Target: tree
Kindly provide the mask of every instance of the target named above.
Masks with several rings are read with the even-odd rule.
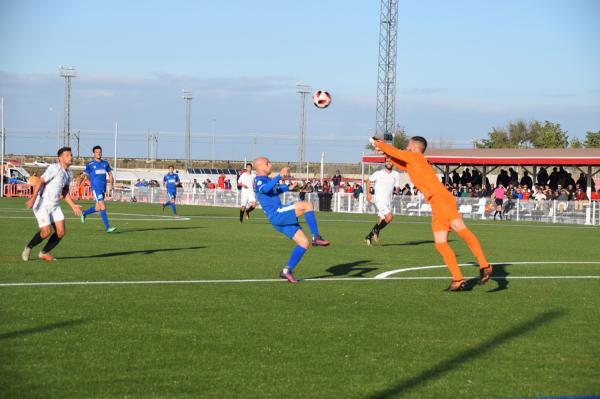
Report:
[[[594,131],[590,131],[586,132],[586,136],[585,141],[584,143],[586,148],[600,148],[600,130],[599,130],[595,132]]]
[[[528,125],[524,120],[510,121],[505,128],[493,128],[491,132],[488,133],[488,139],[476,140],[474,143],[477,148],[525,148],[530,146],[531,138],[529,134],[530,130]]]
[[[546,120],[543,124],[537,121],[531,122],[529,129],[530,138],[531,142],[535,148],[566,148],[568,145],[568,136],[566,131],[562,130],[559,123],[553,123]]]
[[[570,145],[571,148],[584,148],[584,143],[579,139],[577,138],[575,138],[571,140]]]
[[[406,149],[410,137],[407,134],[404,126],[397,124],[395,130],[392,145],[397,148],[402,149]],[[370,143],[365,146],[365,148],[370,150],[374,150],[374,147]]]

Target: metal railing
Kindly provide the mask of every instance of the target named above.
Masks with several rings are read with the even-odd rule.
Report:
[[[574,224],[600,225],[600,201],[517,200],[508,205],[505,200],[503,216],[506,220]],[[351,193],[344,193],[340,192],[331,194],[330,209],[322,209],[322,205],[329,205],[319,197],[321,193],[309,193],[287,192],[282,194],[282,202],[286,203],[303,200],[313,203],[315,209],[322,211],[329,210],[342,213],[375,214],[377,211],[374,203],[367,201],[364,193],[356,196]],[[240,203],[240,192],[236,190],[202,189],[194,189],[178,190],[177,200],[178,204],[229,207],[238,207]],[[112,195],[114,201],[133,201],[151,203],[160,203],[166,201],[167,195],[163,188],[135,187],[129,189],[114,189]],[[456,198],[458,212],[465,218],[486,220],[492,219],[495,209],[490,198],[460,198]],[[421,216],[431,216],[431,206],[420,196],[395,196],[392,202],[392,212],[396,215]]]

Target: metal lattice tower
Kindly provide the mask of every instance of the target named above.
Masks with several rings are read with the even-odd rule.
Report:
[[[377,92],[376,123],[376,131],[377,135],[387,141],[392,141],[395,125],[396,72],[397,40],[398,0],[381,0],[380,28],[379,41],[378,81]]]
[[[70,105],[71,99],[71,79],[76,76],[76,71],[74,67],[68,67],[60,66],[59,72],[60,76],[64,78],[65,82],[64,103],[64,121],[62,137],[63,146],[70,146],[71,124],[71,109]]]
[[[191,101],[193,97],[191,91],[182,90],[182,97],[186,102],[186,120],[185,143],[185,167],[186,169],[191,166]]]
[[[298,152],[297,171],[298,173],[302,172],[303,166],[305,162],[305,141],[306,125],[306,99],[307,95],[311,92],[312,88],[310,86],[296,83],[297,91],[300,95],[300,108],[299,131],[299,139]]]

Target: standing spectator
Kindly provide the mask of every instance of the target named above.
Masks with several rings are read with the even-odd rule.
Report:
[[[220,189],[224,189],[225,187],[225,175],[222,171],[219,175],[218,180],[218,186]]]
[[[226,179],[224,183],[224,189],[226,190],[230,190],[232,189],[232,185],[230,179]]]
[[[342,177],[339,170],[336,170],[336,172],[332,178],[333,187],[333,191],[336,192],[337,192],[340,190],[340,186],[342,181]]]
[[[547,170],[545,167],[542,167],[538,173],[537,176],[537,181],[538,185],[543,186],[545,186],[547,183],[548,185],[548,180],[549,178]]]
[[[529,176],[528,171],[524,171],[523,176],[521,179],[520,183],[522,186],[533,187],[533,181],[531,177]]]
[[[555,166],[549,177],[549,183],[550,187],[552,190],[556,190],[557,188],[559,175],[558,174],[558,170]]]
[[[331,186],[327,180],[325,180],[323,181],[322,192],[326,193],[330,193],[332,191]]]
[[[585,174],[583,173],[581,173],[576,183],[577,184],[578,184],[580,188],[584,191],[587,189],[587,179]]]
[[[509,168],[509,173],[510,177],[509,184],[511,184],[514,186],[518,185],[519,183],[518,174],[513,168]]]

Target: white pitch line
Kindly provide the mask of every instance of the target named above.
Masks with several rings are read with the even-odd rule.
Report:
[[[181,284],[228,284],[273,282],[278,283],[284,283],[288,281],[281,279],[242,279],[220,280],[212,280],[169,280],[113,281],[84,281],[62,282],[33,282],[29,283],[25,282],[17,283],[0,283],[0,287],[32,287],[55,286],[81,286],[104,285],[158,285]],[[301,279],[301,282],[328,282],[351,281],[355,282],[362,281],[379,281],[404,280],[408,281],[413,280],[448,280],[449,276],[432,276],[430,277],[392,277],[384,279],[378,279],[374,277],[337,277],[313,279]],[[600,275],[590,276],[511,276],[509,280],[524,279],[570,279],[574,280],[587,279],[600,279]],[[493,277],[493,279],[508,279],[504,277]]]
[[[533,265],[556,264],[583,264],[587,265],[592,264],[600,264],[600,261],[525,261],[523,262],[496,262],[491,265]],[[440,268],[446,268],[446,265],[433,265],[429,266],[424,266],[405,268],[392,270],[381,273],[373,277],[375,279],[385,279],[392,275],[405,272],[431,269]],[[471,263],[466,263],[458,265],[462,267],[467,266],[475,266]]]

